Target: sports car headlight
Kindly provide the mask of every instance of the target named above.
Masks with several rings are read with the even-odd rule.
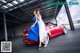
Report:
[[[28,36],[28,34],[25,35]]]

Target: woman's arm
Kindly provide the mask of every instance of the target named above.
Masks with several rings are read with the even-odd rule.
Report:
[[[34,26],[37,22],[37,20],[31,25]],[[34,18],[38,19],[36,17]]]
[[[39,17],[36,13],[35,16],[38,22],[39,21],[40,21]]]
[[[34,23],[30,26],[32,27],[36,24]]]
[[[37,18],[38,21],[40,21],[39,16]]]

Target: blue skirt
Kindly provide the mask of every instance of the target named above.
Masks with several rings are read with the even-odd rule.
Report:
[[[38,41],[39,31],[38,21],[32,28],[31,26],[28,33],[28,37],[27,38],[31,40]]]

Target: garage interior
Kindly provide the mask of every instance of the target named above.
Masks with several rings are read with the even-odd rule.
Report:
[[[38,53],[45,53],[43,52],[50,53],[80,53],[80,34],[79,36],[80,32],[80,28],[78,25],[78,28],[74,26],[71,16],[71,12],[69,10],[68,5],[64,5],[65,7],[66,12],[70,26],[70,29],[69,29],[67,34],[66,35],[62,35],[55,38],[51,39],[47,47],[48,48],[42,48],[42,50],[40,51],[37,50],[38,45],[37,44],[33,45],[27,45],[22,42],[22,35],[25,28],[29,28],[31,25],[32,24],[33,12],[36,9],[40,9],[42,17],[45,23],[46,22],[51,21],[52,23],[52,20],[56,19],[57,16],[60,10],[63,5],[47,5],[48,2],[66,2],[66,0],[0,0],[0,42],[3,41],[12,41],[12,53],[32,53],[32,52],[36,53],[40,52]]]

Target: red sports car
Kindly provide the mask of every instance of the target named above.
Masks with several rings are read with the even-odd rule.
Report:
[[[49,39],[56,37],[54,36],[59,36],[61,34],[66,34],[67,32],[66,28],[62,25],[58,26],[58,25],[50,22],[46,22],[48,23],[44,23],[46,24],[45,28],[48,33],[49,37]],[[34,40],[29,40],[27,39],[28,33],[28,28],[26,28],[23,33],[22,38],[24,43],[30,44],[34,44],[39,42],[35,42]]]

